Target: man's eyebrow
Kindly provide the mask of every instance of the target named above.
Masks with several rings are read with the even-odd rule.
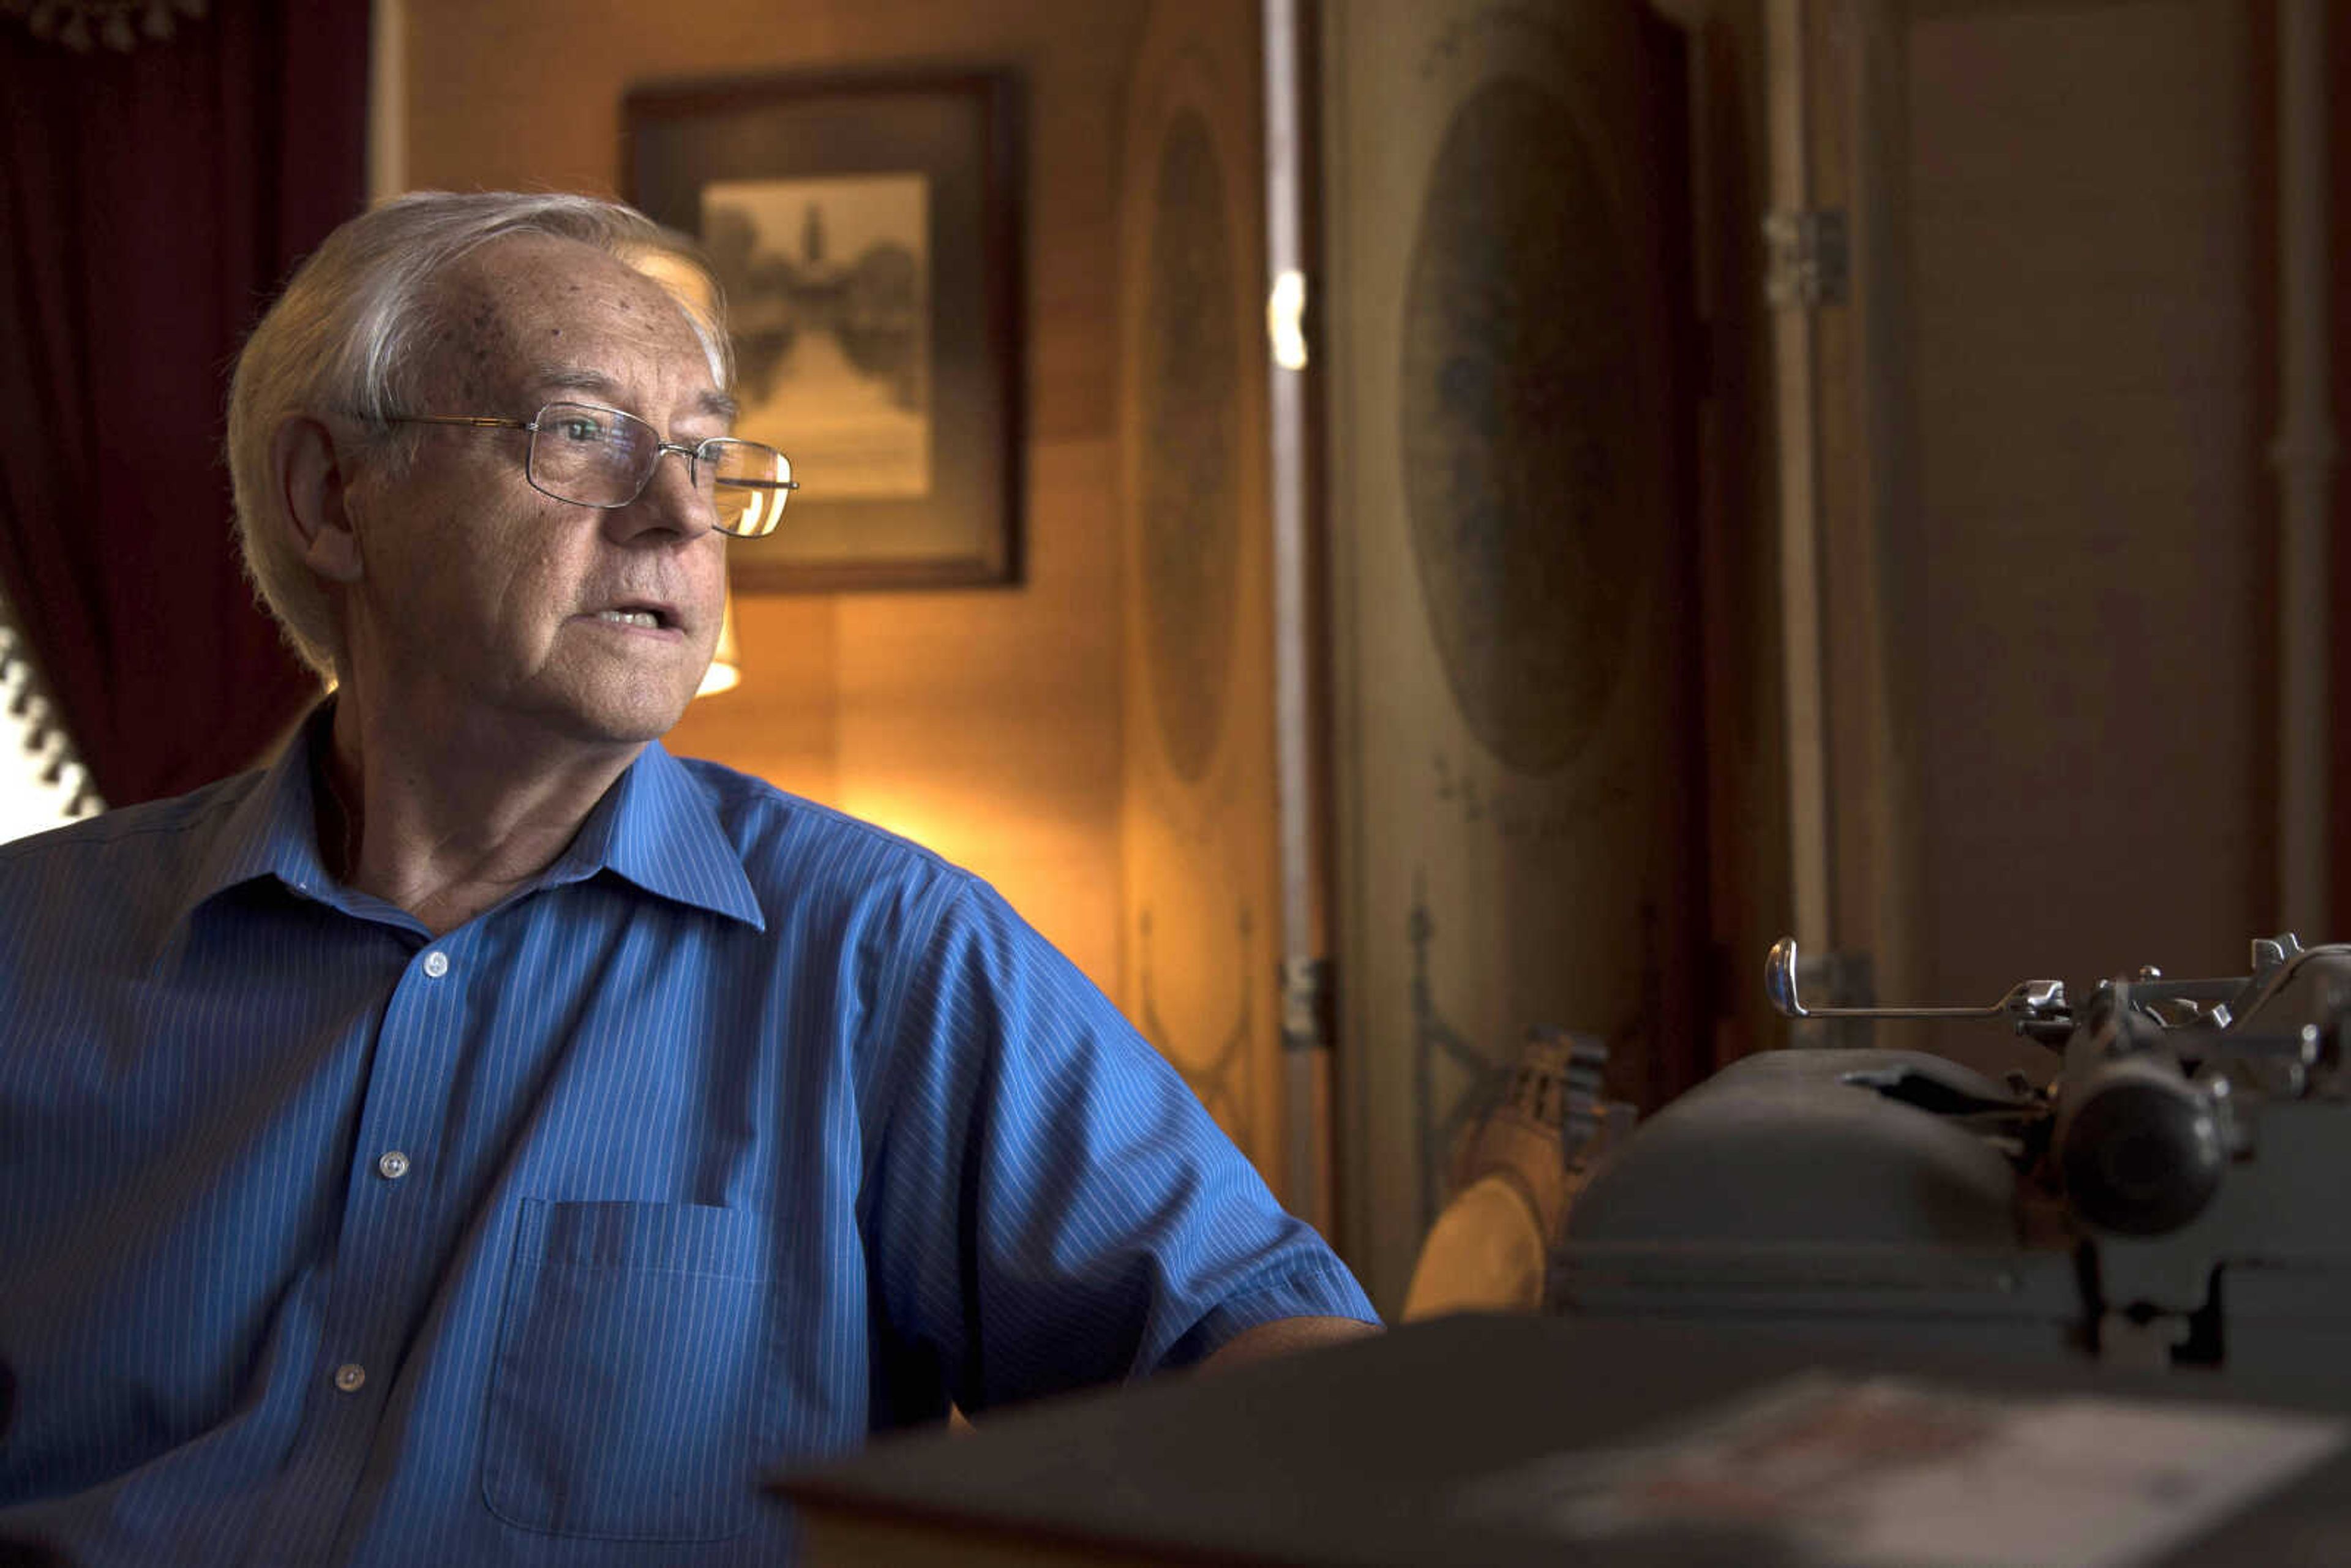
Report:
[[[622,392],[619,384],[604,373],[584,367],[558,367],[544,368],[532,376],[528,384],[533,390],[549,392],[568,391],[589,393],[618,407]],[[695,398],[695,411],[703,415],[732,424],[739,415],[738,401],[723,392],[710,388]]]
[[[575,367],[546,367],[530,376],[528,385],[536,390],[584,392],[598,395],[609,402],[617,400],[620,391],[617,383],[602,373],[590,369]]]

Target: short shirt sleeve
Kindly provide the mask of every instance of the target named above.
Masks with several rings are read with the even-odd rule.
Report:
[[[878,1418],[919,1419],[945,1397],[968,1411],[1190,1364],[1250,1326],[1287,1316],[1321,1315],[1378,1321],[1360,1286],[1311,1228],[1285,1212],[1178,1076],[1083,976],[985,885],[973,883],[944,912],[906,988],[881,1019],[884,1050],[861,1205],[872,1290]]]

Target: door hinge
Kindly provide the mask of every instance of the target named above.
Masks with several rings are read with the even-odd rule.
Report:
[[[1766,296],[1774,308],[1808,308],[1848,303],[1850,288],[1848,216],[1841,208],[1798,212],[1777,210],[1767,213],[1761,224],[1766,248]]]
[[[1332,960],[1325,958],[1288,958],[1280,965],[1281,1034],[1283,1048],[1292,1051],[1327,1049],[1335,1035],[1335,1003]]]

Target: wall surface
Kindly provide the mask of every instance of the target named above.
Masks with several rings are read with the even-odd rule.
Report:
[[[1103,988],[1120,993],[1121,598],[1114,463],[1115,250],[1113,206],[1123,93],[1144,8],[1077,0],[1006,0],[978,7],[921,0],[810,0],[788,7],[728,0],[593,8],[541,0],[405,0],[405,181],[411,188],[565,188],[616,194],[623,175],[622,97],[631,87],[776,73],[920,67],[1011,67],[1024,78],[1028,128],[1025,582],[1011,590],[745,597],[737,605],[747,679],[735,692],[698,703],[670,742],[911,835],[987,877]]]

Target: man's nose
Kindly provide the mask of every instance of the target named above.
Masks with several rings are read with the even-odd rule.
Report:
[[[608,526],[615,538],[629,538],[657,530],[688,540],[712,530],[716,522],[715,506],[709,487],[695,484],[700,470],[691,449],[666,444],[661,450],[653,470],[633,502],[608,512]]]

